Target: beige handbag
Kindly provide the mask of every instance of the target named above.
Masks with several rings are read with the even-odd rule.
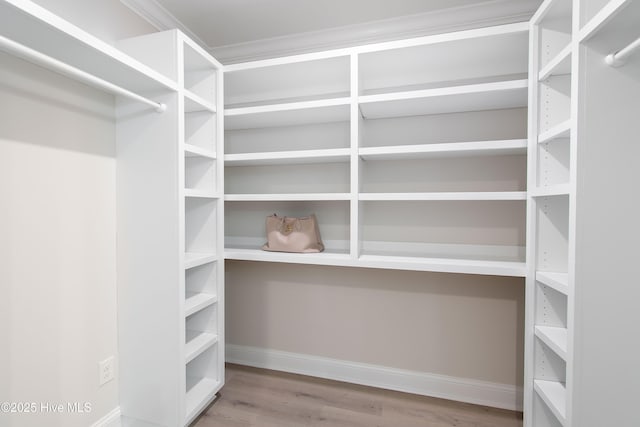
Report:
[[[316,218],[313,214],[307,217],[302,218],[286,217],[278,217],[276,214],[266,217],[266,225],[267,243],[261,248],[266,251],[288,252],[301,253],[316,253],[324,250],[324,246],[322,242]]]

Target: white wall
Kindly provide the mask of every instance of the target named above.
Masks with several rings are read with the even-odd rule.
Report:
[[[115,355],[117,371],[115,166],[115,130],[113,97],[2,53],[0,57],[0,296],[0,401],[35,402],[39,413],[15,415],[0,414],[0,426],[69,427],[88,426],[118,407],[118,380],[98,387],[98,361]],[[156,31],[117,0],[82,2],[70,0],[35,0],[39,4],[107,42]],[[91,412],[83,414],[48,414],[39,404],[47,402],[65,405],[69,402],[91,403]]]
[[[1,390],[0,401],[35,402],[38,406],[36,414],[12,415],[6,425],[7,414],[0,414],[0,425],[23,426],[87,426],[118,406],[117,379],[100,388],[98,384],[98,362],[110,356],[117,356],[115,265],[115,150],[114,101],[112,97],[3,53],[0,57],[0,261],[2,346],[0,366]],[[39,407],[42,402],[62,403],[73,402],[90,402],[92,411],[86,414],[52,414]]]
[[[227,261],[226,266],[226,288],[227,340],[229,344],[269,349],[408,370],[515,386],[522,385],[523,359],[524,281],[518,278],[333,267]]]

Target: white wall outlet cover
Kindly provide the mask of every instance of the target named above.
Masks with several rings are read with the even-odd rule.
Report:
[[[115,361],[113,356],[112,356],[104,360],[99,363],[99,385],[101,386],[115,378]]]

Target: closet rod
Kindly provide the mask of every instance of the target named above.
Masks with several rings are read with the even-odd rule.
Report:
[[[167,106],[163,103],[158,103],[86,72],[18,43],[3,36],[0,36],[0,49],[19,56],[28,61],[84,82],[103,90],[141,102],[153,107],[159,113],[166,111]]]
[[[633,51],[640,47],[640,37],[631,43],[626,47],[614,53],[610,54],[605,57],[605,62],[609,65],[613,67],[618,67],[624,65],[629,56],[633,53]]]

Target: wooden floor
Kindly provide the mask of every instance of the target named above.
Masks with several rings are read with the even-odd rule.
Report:
[[[384,390],[303,376],[227,364],[227,378],[219,399],[194,423],[192,427],[304,427],[308,426],[365,427],[516,427],[523,426],[521,413]]]

